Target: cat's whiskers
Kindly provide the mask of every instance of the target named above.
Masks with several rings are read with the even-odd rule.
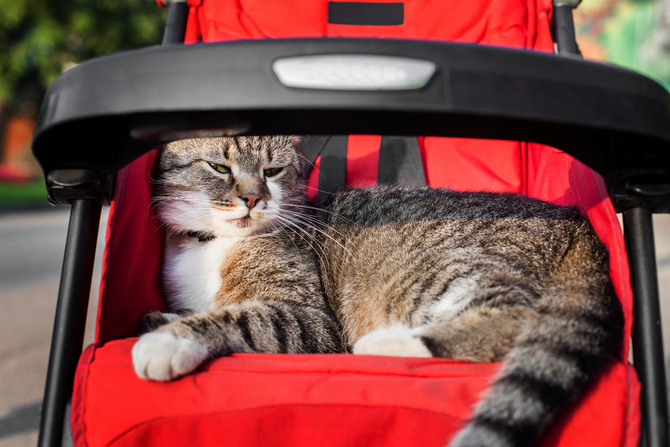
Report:
[[[310,165],[311,165],[313,169],[317,169],[316,167],[316,165],[303,155],[298,152],[296,152],[297,155],[304,160]],[[325,178],[321,172],[320,170],[317,170],[318,174],[320,177]],[[313,189],[317,189],[315,188],[310,188]]]
[[[291,229],[296,234],[302,238],[314,251],[317,255],[322,263],[324,258],[325,260],[326,267],[329,271],[330,265],[322,243],[316,237],[296,223],[287,218],[280,216],[276,216],[277,220],[285,224],[285,228]],[[309,239],[315,243],[321,253],[324,257],[322,258],[320,254],[319,255],[314,246],[309,242]],[[307,240],[302,237],[299,232],[298,234],[294,229],[298,229],[308,237]]]
[[[275,221],[283,223],[287,227],[288,225],[291,229],[296,228],[306,235],[307,235],[309,239],[321,246],[323,244],[315,236],[300,226],[299,223],[292,220],[287,217],[279,215],[275,215]]]
[[[308,232],[293,223],[289,221],[287,222],[282,222],[284,229],[290,230],[304,241],[313,251],[317,256],[321,264],[325,266],[326,270],[330,270],[330,264],[327,256],[326,256],[324,248],[321,242]],[[308,237],[306,238],[299,232],[303,232],[302,233]],[[282,218],[277,220],[282,221]],[[301,231],[296,231],[296,229]]]
[[[210,202],[206,199],[202,199],[201,197],[182,194],[176,194],[173,196],[156,196],[151,199],[151,203],[158,205],[165,203],[173,202],[196,203],[205,205],[209,205]]]
[[[295,223],[300,223],[313,230],[318,233],[322,234],[333,241],[334,243],[338,245],[353,259],[355,259],[353,255],[345,246],[330,235],[324,231],[306,221],[297,220],[299,221],[291,221]],[[300,214],[294,217],[303,217],[305,216]]]
[[[148,209],[149,212],[154,212],[159,213],[158,208],[165,203],[169,203],[170,199],[166,197],[157,198],[159,197],[155,197],[150,200],[150,201]]]
[[[198,191],[177,191],[173,196],[155,196],[151,199],[150,210],[158,210],[162,207],[174,207],[178,215],[178,222],[164,222],[159,229],[172,229],[168,236],[183,234],[187,230],[200,230],[214,233],[222,237],[226,237],[230,235],[227,227],[230,225],[237,226],[237,219],[249,217],[248,209],[239,205],[227,204],[228,200],[217,198],[213,199],[200,196]],[[268,232],[265,229],[272,219],[266,210],[251,218],[257,226],[254,234],[258,234],[260,229],[260,233]],[[174,212],[167,211],[166,215],[174,214]],[[189,206],[185,207],[180,206],[182,203]],[[245,233],[244,237],[252,235]]]
[[[181,234],[187,230],[196,229],[202,227],[202,220],[197,211],[191,210],[180,210],[182,211],[179,215],[179,225],[175,225],[175,223],[166,220],[161,223],[158,228],[160,230],[162,229],[171,230],[166,232],[166,236],[170,237]],[[157,200],[151,200],[155,203],[152,204],[150,209],[155,209],[156,207],[176,202],[181,202],[194,203],[198,201],[194,200],[189,200],[179,197],[156,197]]]
[[[163,223],[161,224],[160,224],[157,230],[165,230],[165,234],[167,238],[170,238],[184,233],[177,228],[171,226],[170,227],[168,223]]]
[[[305,189],[308,189],[313,190],[317,192],[323,192],[327,194],[331,194],[332,193],[331,191],[321,190],[321,189],[309,186],[305,186]]]
[[[310,236],[311,241],[305,238],[302,234],[297,232],[291,228],[286,228],[289,229],[299,236],[303,241],[309,245],[309,246],[317,256],[319,260],[320,264],[325,266],[326,270],[330,270],[330,263],[328,257],[325,253],[325,248],[321,242],[310,233],[307,234]],[[317,251],[312,242],[317,245],[319,251]]]
[[[347,243],[351,244],[358,252],[358,248],[354,242],[342,233],[331,226],[322,221],[316,217],[297,212],[292,211],[288,210],[281,210],[286,214],[304,219],[304,221],[299,221],[302,223],[314,225],[321,226],[321,229],[311,226],[315,231],[319,231],[323,234],[328,236],[323,230],[329,230],[335,233],[345,239]],[[347,252],[351,255],[349,251],[340,244]]]
[[[337,213],[321,208],[311,206],[302,204],[298,204],[286,203],[282,205],[294,206],[295,207],[307,209],[314,210],[325,213],[337,218],[344,220],[346,223],[354,225],[352,221]]]
[[[306,220],[304,221],[311,223],[315,225],[319,225],[321,228],[326,229],[338,234],[349,242],[353,244],[351,240],[339,231],[333,227],[324,222],[316,216],[297,211],[282,209],[281,211],[285,214],[301,218]]]
[[[281,224],[277,221],[273,222],[270,222],[271,232],[276,231],[282,231],[289,239],[296,249],[296,251],[302,262],[303,255],[302,251],[298,247],[295,242],[288,233],[288,229],[291,231],[303,240],[312,250],[318,257],[320,262],[323,263],[323,259],[321,255],[317,252],[312,244],[307,240],[302,235],[291,228]]]
[[[152,177],[150,173],[148,173],[146,178],[147,178],[150,184],[156,185],[169,183],[167,180],[159,178],[156,178]]]

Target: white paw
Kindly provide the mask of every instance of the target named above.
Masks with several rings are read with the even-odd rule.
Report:
[[[405,328],[394,328],[390,329],[381,329],[370,333],[363,336],[353,345],[353,354],[366,355],[400,356],[403,357],[432,357],[432,355],[426,346],[416,335],[416,331]]]
[[[199,343],[185,338],[179,338],[167,332],[151,332],[141,336],[132,349],[132,355],[135,372],[140,378],[157,381],[167,381],[191,372],[210,356],[206,347]]]

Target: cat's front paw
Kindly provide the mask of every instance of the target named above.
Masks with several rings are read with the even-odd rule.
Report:
[[[141,336],[132,349],[133,365],[136,373],[140,378],[157,381],[168,381],[191,372],[209,357],[208,349],[198,342],[188,339],[175,336],[167,332],[151,332]]]
[[[391,328],[377,330],[363,336],[353,345],[353,354],[366,355],[400,356],[403,357],[432,357],[431,353],[414,331],[406,328]]]

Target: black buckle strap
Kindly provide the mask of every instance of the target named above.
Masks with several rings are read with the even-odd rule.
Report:
[[[307,162],[305,176],[311,170],[317,157],[321,156],[317,198],[319,202],[323,201],[331,194],[345,188],[346,182],[346,171],[348,136],[303,136],[298,144],[298,148],[302,153]],[[409,186],[426,186],[424,169],[417,138],[413,137],[381,136],[379,156],[378,184],[397,184]]]
[[[348,141],[348,136],[330,136],[321,153],[320,170],[319,174],[317,200],[320,202],[324,201],[330,194],[344,189],[346,184],[346,168]]]
[[[331,136],[301,136],[297,146],[298,149],[303,156],[306,162],[305,170],[305,174],[309,173],[314,166],[314,163],[322,151]]]
[[[417,137],[412,137],[382,136],[379,155],[378,179],[377,181],[379,185],[390,185],[395,184],[409,186],[426,186],[426,183],[422,160]]]

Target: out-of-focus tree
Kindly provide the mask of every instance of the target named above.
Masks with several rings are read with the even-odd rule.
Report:
[[[666,88],[670,89],[670,0],[587,0],[575,12],[575,18],[578,40],[584,56],[588,59],[610,62],[639,71],[661,82]]]
[[[32,78],[44,87],[48,86],[62,71],[83,60],[107,53],[159,43],[166,13],[152,0],[0,0],[0,104],[11,101],[19,82],[27,77]]]

